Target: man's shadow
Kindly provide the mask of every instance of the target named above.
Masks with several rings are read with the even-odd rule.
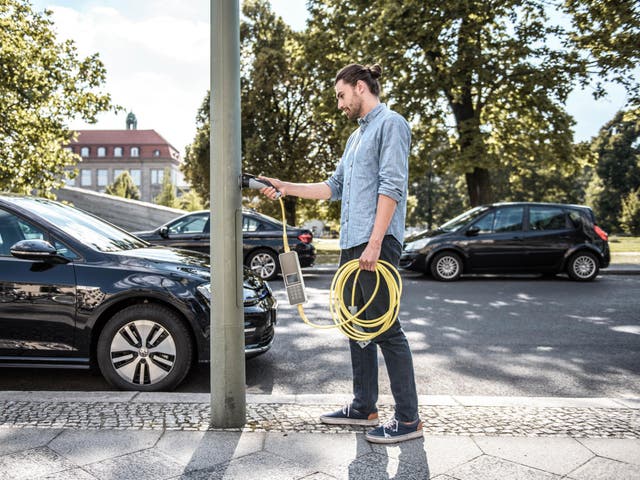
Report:
[[[348,465],[349,480],[360,480],[364,478],[371,480],[425,480],[429,479],[430,475],[425,446],[424,437],[396,444],[372,444],[364,439],[364,434],[357,434],[357,454],[354,460]]]

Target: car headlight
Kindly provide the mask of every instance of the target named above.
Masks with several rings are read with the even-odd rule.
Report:
[[[209,304],[211,303],[211,287],[210,283],[206,283],[206,284],[199,285],[197,288],[198,292],[204,297]]]
[[[429,242],[430,240],[429,236],[406,244],[405,249],[407,251],[416,251],[420,250],[426,246]]]

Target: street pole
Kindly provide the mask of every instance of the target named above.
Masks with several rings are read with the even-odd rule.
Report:
[[[211,389],[211,426],[223,428],[242,427],[246,421],[246,410],[242,265],[241,260],[241,231],[242,219],[240,186],[241,164],[240,75],[239,0],[211,0],[211,97],[210,109],[211,127],[210,142],[211,146],[210,171],[211,279],[212,301],[210,329],[211,362],[210,367]]]

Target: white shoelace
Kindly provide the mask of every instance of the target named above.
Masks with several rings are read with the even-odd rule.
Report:
[[[388,437],[387,430],[391,431],[396,432],[398,431],[399,423],[398,421],[395,417],[388,420],[388,421],[383,424],[383,431],[386,437],[387,435]]]

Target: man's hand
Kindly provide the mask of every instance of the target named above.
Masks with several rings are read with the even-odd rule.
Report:
[[[381,246],[376,246],[371,243],[369,243],[363,252],[359,259],[359,266],[361,270],[371,271],[374,272],[376,268],[377,262],[379,260],[381,251]]]
[[[278,179],[264,176],[259,176],[256,178],[261,179],[267,180],[276,188],[267,187],[260,189],[261,193],[275,201],[277,192],[278,190],[283,198],[286,194],[286,190],[285,183]]]

